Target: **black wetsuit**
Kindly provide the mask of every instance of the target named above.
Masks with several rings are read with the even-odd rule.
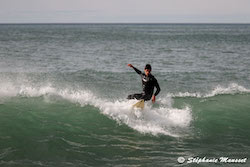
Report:
[[[154,92],[154,88],[155,86],[157,90],[156,91],[154,95],[157,96],[159,94],[160,90],[161,90],[159,85],[157,81],[154,76],[150,74],[147,76],[139,70],[137,68],[133,67],[132,68],[141,76],[142,82],[143,93],[129,95],[127,99],[138,99],[136,100],[144,99],[145,101],[150,100]]]

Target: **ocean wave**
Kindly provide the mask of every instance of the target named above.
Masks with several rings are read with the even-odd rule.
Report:
[[[250,90],[237,84],[231,84],[227,87],[218,86],[210,92],[206,94],[199,93],[191,93],[187,92],[183,93],[170,94],[166,97],[159,97],[157,100],[158,106],[155,107],[151,102],[146,102],[145,107],[143,111],[135,109],[132,109],[132,106],[137,100],[115,99],[106,99],[102,98],[88,90],[65,88],[58,88],[50,83],[39,86],[35,84],[14,84],[11,82],[2,82],[0,85],[0,97],[13,97],[17,96],[32,97],[38,97],[42,96],[48,102],[53,102],[53,98],[49,97],[57,97],[82,106],[90,105],[99,109],[101,113],[116,121],[120,124],[125,124],[131,128],[141,133],[146,134],[158,135],[161,134],[175,137],[179,137],[185,135],[185,131],[189,128],[192,121],[192,107],[185,105],[180,108],[173,108],[173,97],[198,97],[196,98],[211,97],[223,94],[250,93]]]
[[[171,93],[166,96],[171,97],[192,97],[203,98],[212,97],[217,95],[221,95],[232,94],[230,95],[241,93],[250,93],[250,89],[248,89],[242,86],[237,84],[238,83],[231,83],[227,87],[219,86],[221,85],[216,86],[213,90],[207,93],[194,92],[194,93],[189,92],[185,92]]]
[[[110,99],[103,99],[98,97],[90,91],[86,90],[60,89],[53,87],[51,83],[40,87],[36,87],[31,85],[25,85],[15,86],[10,84],[6,89],[0,89],[0,96],[14,96],[37,97],[44,97],[45,101],[50,101],[50,96],[57,97],[64,99],[73,103],[79,104],[82,106],[91,105],[99,109],[101,113],[116,121],[120,124],[125,124],[131,128],[141,133],[146,134],[158,135],[161,134],[176,137],[180,137],[183,133],[184,129],[188,128],[192,120],[191,108],[186,106],[182,109],[172,108],[171,105],[170,99],[161,100],[160,107],[154,107],[151,102],[146,102],[144,110],[142,111],[138,109],[133,109],[132,105],[137,102],[136,100],[118,99],[114,100]]]

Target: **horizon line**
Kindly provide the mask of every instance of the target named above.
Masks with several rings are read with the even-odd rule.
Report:
[[[250,24],[250,22],[248,23],[241,23],[225,22],[217,23],[219,22],[203,22],[205,23],[193,22],[188,23],[186,22],[175,22],[177,23],[171,22],[165,22],[167,23],[161,22],[40,22],[22,22],[24,23],[20,22],[14,23],[15,22],[7,23],[1,23],[0,21],[0,25],[6,25],[17,24],[21,25],[21,24],[25,25],[30,24],[38,24],[36,25],[43,24],[219,24],[223,25],[228,24],[235,24],[246,25]]]

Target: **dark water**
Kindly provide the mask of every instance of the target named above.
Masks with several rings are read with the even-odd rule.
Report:
[[[117,24],[87,24],[83,25],[0,25],[0,166],[154,166],[249,166],[250,150],[250,132],[248,128],[250,119],[250,25],[193,25]],[[125,97],[129,94],[141,91],[141,85],[139,76],[127,66],[128,62],[142,70],[146,63],[151,63],[153,69],[152,73],[157,78],[162,90],[156,99],[156,104],[147,101],[144,111],[134,110],[130,107],[137,101],[128,101]],[[182,164],[177,162],[178,157],[183,157],[187,160],[192,157],[197,157],[210,159],[224,157],[235,159],[247,158],[246,163],[190,163],[186,161]]]

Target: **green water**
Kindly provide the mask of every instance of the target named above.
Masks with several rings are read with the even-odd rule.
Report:
[[[0,115],[2,127],[0,127],[1,141],[1,165],[4,166],[109,166],[115,166],[121,164],[124,166],[150,166],[154,165],[159,166],[179,166],[176,159],[180,156],[187,158],[196,156],[203,157],[218,158],[222,156],[237,158],[249,157],[249,148],[250,144],[249,140],[250,134],[247,128],[249,123],[250,117],[248,112],[250,108],[249,105],[250,95],[224,95],[206,98],[176,98],[173,107],[180,108],[187,103],[192,106],[193,119],[187,133],[178,137],[165,136],[160,134],[155,136],[153,135],[139,133],[131,128],[122,123],[118,123],[105,115],[101,114],[98,108],[88,105],[82,107],[78,104],[73,104],[61,99],[49,103],[42,97],[30,98],[22,97],[12,98],[1,105]],[[202,166],[210,166],[217,165],[203,163]],[[228,166],[236,166],[233,164],[222,164]],[[189,164],[192,166],[197,164]]]

